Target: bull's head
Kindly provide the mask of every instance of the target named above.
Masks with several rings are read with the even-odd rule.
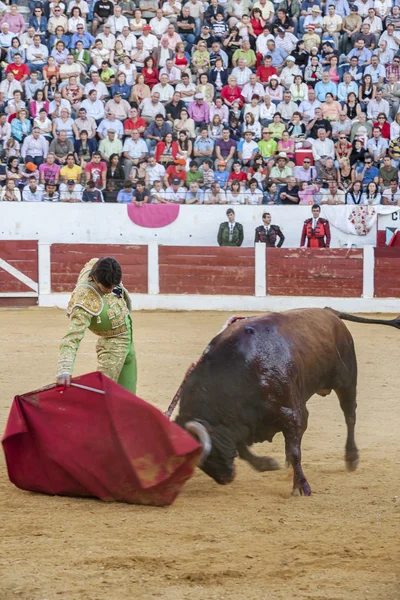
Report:
[[[236,455],[236,448],[232,447],[232,442],[227,443],[225,436],[220,436],[218,431],[212,438],[206,426],[198,421],[189,421],[184,424],[185,429],[195,437],[200,443],[203,449],[199,463],[199,467],[219,484],[224,485],[232,482],[235,476],[235,470],[233,462]]]

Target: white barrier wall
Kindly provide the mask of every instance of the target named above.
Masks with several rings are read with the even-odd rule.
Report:
[[[128,217],[127,205],[107,204],[76,204],[16,203],[0,202],[0,240],[37,240],[50,243],[92,243],[147,244],[153,241],[166,245],[213,246],[217,245],[217,235],[219,224],[226,219],[226,206],[180,206],[178,216],[174,222],[164,227],[152,228],[138,226]],[[271,212],[273,223],[280,226],[286,238],[284,248],[299,248],[304,220],[311,216],[311,209],[307,206],[262,206],[235,206],[236,218],[244,227],[244,246],[249,247],[254,245],[254,229],[262,223],[261,216],[264,211]],[[337,248],[346,245],[360,247],[376,244],[376,224],[366,236],[349,235],[331,226],[332,239],[331,248]],[[337,207],[332,207],[340,211],[346,211],[347,207]]]

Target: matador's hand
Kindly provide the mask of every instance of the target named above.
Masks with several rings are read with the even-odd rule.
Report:
[[[71,383],[71,375],[67,374],[63,374],[58,376],[56,381],[58,386],[64,386],[69,387]]]

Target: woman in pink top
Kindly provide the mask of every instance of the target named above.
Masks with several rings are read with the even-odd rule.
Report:
[[[302,181],[300,184],[300,189],[298,193],[299,199],[300,197],[299,205],[312,205],[316,202],[314,197],[319,191],[319,187],[316,185],[311,185],[306,181]]]
[[[294,158],[295,148],[295,144],[294,140],[290,139],[289,132],[285,130],[282,134],[282,139],[278,141],[277,151],[280,152],[285,152],[288,158],[292,159]]]
[[[322,103],[320,107],[324,118],[331,122],[338,121],[342,109],[340,103],[337,101],[335,101],[332,94],[328,92],[325,97],[325,102]]]
[[[266,95],[268,95],[273,103],[277,105],[277,104],[283,100],[283,87],[279,83],[279,78],[275,75],[271,75],[268,80],[268,83],[265,89]]]
[[[14,34],[22,34],[26,30],[26,26],[25,21],[22,15],[18,11],[18,7],[15,3],[10,5],[9,11],[4,16],[0,22],[0,25],[6,22],[9,24],[9,31]]]
[[[330,60],[330,66],[328,69],[328,73],[331,81],[337,85],[340,81],[340,76],[337,69],[338,69],[338,59],[336,56],[332,56]]]

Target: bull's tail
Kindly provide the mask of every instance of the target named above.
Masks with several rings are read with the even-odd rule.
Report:
[[[341,319],[344,320],[361,323],[378,324],[391,326],[400,329],[400,316],[394,319],[390,320],[360,317],[346,313],[341,312],[333,309],[329,307],[324,307],[332,312]]]

